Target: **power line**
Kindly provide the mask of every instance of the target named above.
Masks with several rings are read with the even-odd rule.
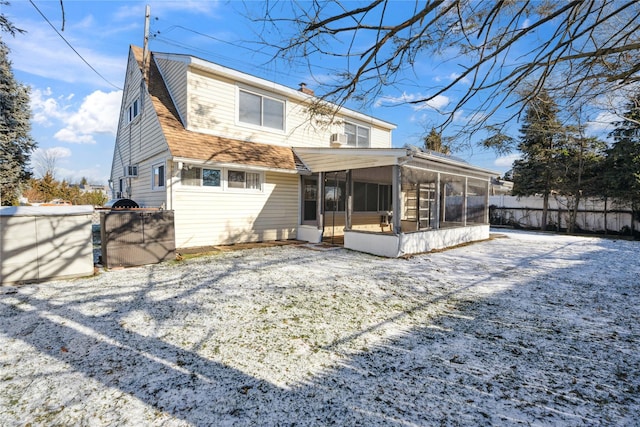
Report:
[[[107,83],[113,87],[119,90],[123,90],[123,89],[112,83],[108,80],[101,74],[86,60],[83,57],[66,39],[55,27],[43,13],[35,4],[32,0],[29,0],[32,5],[38,12],[42,17],[51,27],[58,35],[73,51],[84,63],[102,79]]]
[[[169,33],[175,29],[179,29],[206,38],[238,48],[246,50],[255,54],[262,55],[271,59],[275,59],[272,55],[262,50],[251,48],[236,42],[232,42],[180,25],[172,25],[161,31],[154,31],[153,39],[166,44],[180,47],[195,52],[200,52],[207,55],[220,58],[229,61],[245,65],[249,65],[255,68],[260,68],[264,70],[273,71],[262,65],[262,66],[240,59],[227,57],[201,48],[197,48],[186,44],[163,36]],[[297,60],[291,60],[287,62],[300,67],[305,67],[309,65],[303,61]],[[329,72],[335,72],[335,69],[316,64],[313,69],[318,69],[325,70]],[[285,74],[296,77],[290,72]],[[278,74],[284,74],[280,69]],[[303,76],[299,72],[296,76]]]

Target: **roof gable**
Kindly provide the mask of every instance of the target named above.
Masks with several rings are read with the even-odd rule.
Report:
[[[294,172],[300,169],[300,163],[290,148],[272,145],[220,137],[187,130],[184,127],[160,72],[153,60],[153,53],[149,64],[148,91],[172,157],[187,159],[210,163],[217,163],[236,164],[271,169],[285,170]],[[130,47],[142,71],[142,48],[135,46]]]

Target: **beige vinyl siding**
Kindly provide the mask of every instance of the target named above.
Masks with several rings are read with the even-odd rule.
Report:
[[[262,193],[225,190],[213,190],[206,188],[174,185],[173,190],[176,231],[176,247],[192,247],[286,239],[292,239],[296,237],[298,218],[298,190],[299,176],[292,174],[283,174],[266,172]]]
[[[170,164],[167,160],[169,153],[167,151],[159,153],[155,156],[151,157],[140,163],[139,168],[139,174],[138,178],[133,179],[134,184],[132,196],[131,198],[135,201],[142,207],[167,207],[167,194],[169,187],[168,181],[170,177]],[[165,185],[164,189],[152,189],[152,167],[157,164],[163,164],[165,167]]]
[[[125,178],[125,192],[128,186],[131,190],[131,198],[142,206],[155,207],[166,205],[167,198],[166,191],[153,191],[151,187],[151,169],[152,165],[169,157],[169,151],[154,108],[146,91],[141,92],[142,76],[137,63],[131,54],[130,56],[127,71],[126,87],[123,94],[123,102],[114,152],[111,177],[115,191],[117,192],[120,178]],[[140,99],[140,114],[132,121],[128,123],[128,106],[136,99]],[[127,165],[138,165],[138,177],[126,178],[125,173]]]
[[[187,82],[186,75],[188,66],[185,62],[168,60],[169,59],[157,58],[156,63],[161,73],[174,103],[182,120],[187,121],[187,110],[188,106],[187,101]],[[186,122],[184,126],[189,126]]]
[[[391,148],[391,131],[357,119],[337,117],[338,124],[327,126],[320,124],[317,120],[310,117],[307,105],[297,100],[289,99],[272,92],[246,85],[191,67],[187,74],[189,111],[186,118],[189,130],[242,140],[286,146],[301,147],[329,147],[331,133],[344,133],[344,125],[340,122],[344,120],[370,128],[370,140],[372,148]],[[285,131],[249,125],[238,121],[238,93],[239,89],[285,101]]]
[[[188,130],[233,138],[238,138],[239,134],[235,130],[235,86],[233,82],[225,79],[213,78],[213,75],[205,75],[199,70],[191,68],[187,74],[188,98],[189,109],[187,118]]]

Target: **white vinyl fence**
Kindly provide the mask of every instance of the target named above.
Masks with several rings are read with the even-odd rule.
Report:
[[[581,199],[576,220],[576,231],[584,231],[601,233],[608,232],[630,235],[632,217],[630,207],[608,201],[605,206],[605,200],[594,198]],[[523,197],[501,195],[497,196],[490,196],[490,220],[492,225],[508,225],[525,228],[542,228],[543,198],[535,196]],[[569,223],[570,211],[573,207],[565,197],[551,196],[549,200],[549,207],[547,217],[548,229],[565,230]],[[636,219],[634,223],[636,231],[640,229],[640,222]]]

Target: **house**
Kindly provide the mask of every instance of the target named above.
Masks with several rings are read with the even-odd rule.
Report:
[[[317,242],[328,236],[344,236],[345,247],[385,256],[398,256],[488,238],[488,200],[490,180],[495,173],[444,156],[391,146],[394,124],[345,108],[320,120],[309,113],[316,99],[308,88],[293,89],[188,55],[147,52],[131,45],[110,180],[115,198],[131,198],[142,207],[160,207],[174,211],[176,247],[184,248],[258,241],[293,239]]]

